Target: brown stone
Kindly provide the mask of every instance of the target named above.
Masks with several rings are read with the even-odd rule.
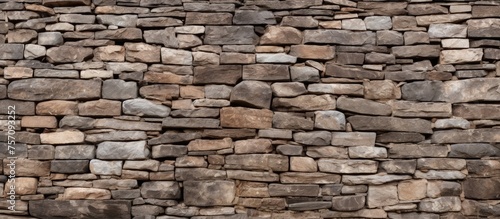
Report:
[[[21,127],[34,128],[57,128],[57,121],[56,117],[52,116],[23,116],[21,122]]]
[[[84,102],[85,103],[80,103],[78,106],[79,115],[86,116],[114,116],[121,115],[121,105],[122,105],[120,101],[115,101],[103,99],[100,99],[100,100]]]
[[[234,147],[233,146],[233,141],[229,138],[225,138],[221,140],[207,140],[197,139],[195,140],[190,142],[187,147],[189,151],[197,151],[218,150],[230,148]]]
[[[293,98],[274,98],[272,104],[272,108],[276,110],[302,111],[328,110],[335,109],[335,104],[336,106],[335,99],[330,95],[327,94],[323,95],[304,95]]]
[[[56,79],[35,78],[31,79],[17,80],[10,83],[8,89],[9,98],[38,101],[53,99],[76,99],[99,98],[101,93],[101,82],[96,80],[72,80]]]
[[[290,81],[290,76],[289,69],[287,65],[267,64],[255,64],[253,65],[247,65],[243,66],[243,80],[251,80],[272,81]]]
[[[403,201],[412,200],[417,200],[425,198],[427,193],[427,180],[423,179],[421,180],[412,180],[400,182],[398,185],[398,192],[399,200]]]
[[[361,79],[382,79],[384,78],[384,74],[385,73],[376,71],[366,70],[362,68],[358,68],[354,67],[337,65],[334,63],[328,63],[326,66],[325,74],[329,76],[344,78]]]
[[[377,131],[395,131],[412,132],[425,133],[429,134],[433,132],[432,131],[431,122],[426,120],[420,119],[404,119],[393,117],[380,117],[358,116],[352,116],[347,119],[352,125],[354,130]]]
[[[194,77],[193,84],[225,84],[233,85],[237,83],[241,79],[242,75],[242,67],[239,65],[220,65],[218,66],[198,66],[194,68]]]
[[[49,49],[48,49],[46,54],[49,62],[54,63],[64,63],[81,62],[86,60],[93,56],[93,50],[90,48],[79,47],[73,46],[61,46],[59,47],[53,47]]]
[[[261,37],[260,42],[261,45],[272,45],[293,44],[300,44],[302,40],[302,33],[298,30],[297,29],[292,27],[272,26],[268,26],[265,31],[263,36]]]
[[[78,113],[78,103],[76,102],[71,101],[55,100],[51,100],[49,101],[41,102],[36,105],[36,113],[39,115],[77,115]]]
[[[254,109],[239,107],[226,107],[221,109],[220,118],[222,127],[239,128],[255,128],[260,129],[271,128],[272,126],[273,112],[269,110],[265,109],[260,110],[258,109]]]
[[[125,57],[127,61],[132,62],[159,63],[160,61],[160,47],[147,44],[143,43],[125,43],[126,53],[126,57]]]
[[[290,55],[298,57],[298,58],[307,59],[329,60],[334,58],[335,56],[335,47],[329,46],[325,46],[305,45],[291,45]]]

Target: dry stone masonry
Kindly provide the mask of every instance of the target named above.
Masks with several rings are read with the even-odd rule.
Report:
[[[286,219],[352,218],[431,219],[500,218],[500,1],[491,0],[191,0],[0,0],[0,145],[0,174],[0,219],[56,218],[129,219],[249,219],[253,218]],[[15,182],[10,182],[9,130],[15,131]],[[15,186],[15,211],[9,210],[11,186]],[[15,106],[16,120],[9,119],[9,106]]]

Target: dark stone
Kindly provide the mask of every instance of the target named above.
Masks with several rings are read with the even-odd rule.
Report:
[[[354,130],[375,131],[389,131],[412,132],[424,133],[428,134],[432,133],[432,124],[430,121],[421,119],[404,119],[393,117],[381,117],[359,116],[352,116],[347,119],[351,124]]]
[[[65,100],[74,99],[85,99],[100,98],[101,92],[101,82],[97,80],[75,80],[55,79],[33,78],[31,79],[17,80],[9,84],[8,91],[9,98],[36,101],[55,99],[61,99]]]
[[[237,83],[241,79],[242,75],[242,67],[238,65],[221,65],[217,66],[198,66],[194,68],[194,77],[193,84],[226,84],[233,85]]]
[[[329,76],[345,78],[360,79],[383,79],[384,77],[384,73],[382,72],[367,70],[360,68],[347,66],[343,66],[337,65],[334,63],[328,63],[326,66],[325,74]]]
[[[354,211],[362,209],[365,205],[366,196],[362,195],[355,195],[353,196],[347,196],[333,197],[332,202],[333,203],[332,208],[333,210],[342,211]]]
[[[38,218],[55,219],[65,218],[86,219],[103,218],[126,219],[131,219],[131,202],[123,200],[72,200],[68,201],[50,200],[37,200],[35,201],[29,201],[29,211],[30,215]]]
[[[51,172],[60,173],[72,174],[79,173],[88,173],[89,171],[89,160],[52,160],[50,170]]]
[[[481,199],[485,200],[490,199],[500,199],[500,178],[468,178],[463,181],[463,186],[465,198],[477,199]]]

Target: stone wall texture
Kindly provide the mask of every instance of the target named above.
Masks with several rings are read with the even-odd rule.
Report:
[[[142,219],[222,219],[277,218],[288,219],[349,218],[438,219],[500,218],[500,1],[444,0],[417,0],[397,1],[375,0],[18,0],[0,0],[0,145],[0,197],[0,219],[55,218]],[[15,212],[8,208],[12,185],[15,191]],[[15,120],[8,115],[15,106]],[[14,146],[15,154],[9,153],[8,146]],[[11,182],[13,168],[16,182]]]

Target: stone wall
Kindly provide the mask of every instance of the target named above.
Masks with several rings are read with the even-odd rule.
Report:
[[[35,0],[0,1],[0,112],[2,165],[0,219],[37,218],[179,219],[314,218],[420,218],[431,219],[500,218],[500,2],[456,0],[363,1],[337,0]],[[15,185],[15,212],[10,209],[11,185]]]

